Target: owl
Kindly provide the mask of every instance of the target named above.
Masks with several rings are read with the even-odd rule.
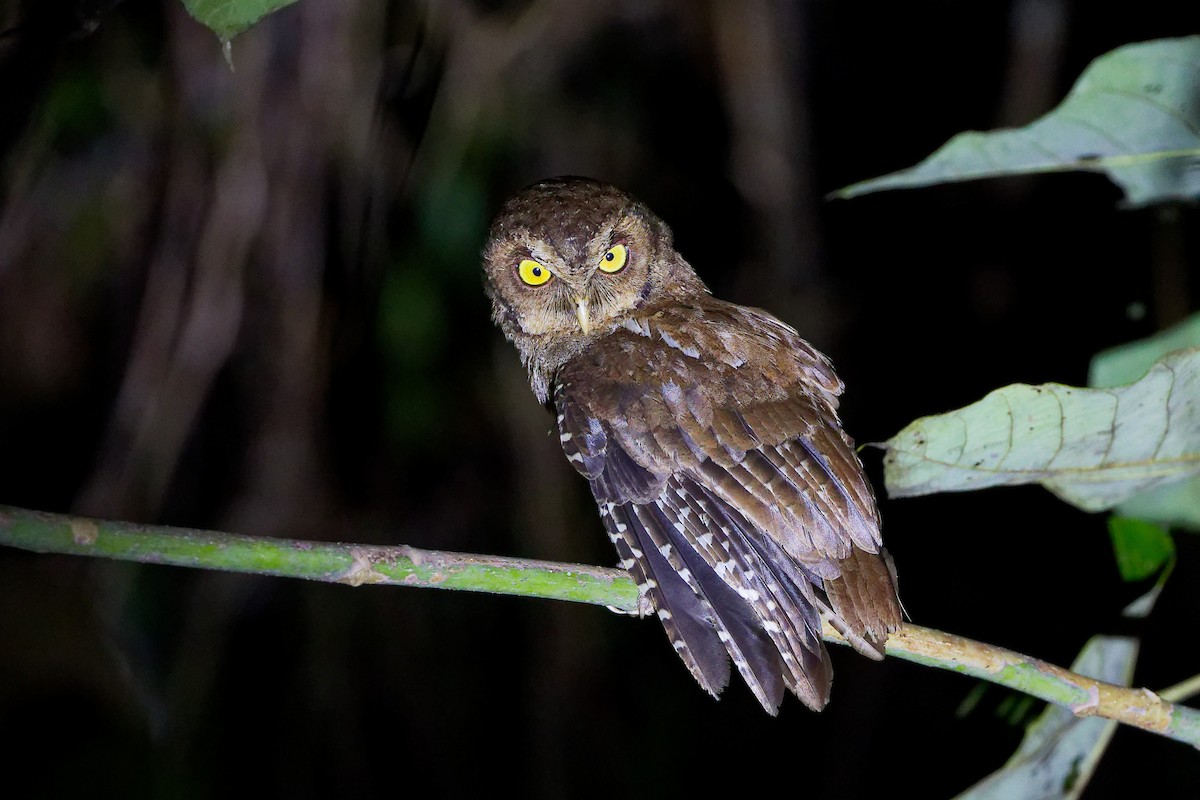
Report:
[[[583,177],[542,180],[505,201],[491,226],[482,257],[494,320],[520,353],[536,397],[556,414],[559,440],[570,464],[589,481],[604,528],[642,596],[657,613],[675,650],[702,687],[716,697],[729,682],[731,660],[765,710],[776,715],[787,689],[813,710],[825,707],[833,671],[821,635],[822,619],[832,624],[861,654],[881,660],[887,638],[902,622],[892,563],[883,549],[874,495],[836,411],[843,386],[828,361],[791,327],[764,311],[716,299],[673,245],[672,232],[645,205],[618,188]]]

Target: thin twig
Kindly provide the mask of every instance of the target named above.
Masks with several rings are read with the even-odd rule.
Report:
[[[69,554],[342,583],[354,586],[372,583],[476,591],[557,599],[601,605],[629,614],[639,613],[637,588],[623,571],[592,566],[422,550],[406,546],[390,547],[280,539],[97,520],[0,506],[0,544],[36,552]],[[1200,747],[1200,711],[1171,703],[1151,691],[1108,684],[1006,649],[907,623],[888,640],[888,654],[921,664],[955,671],[1022,691],[1083,716],[1104,717]],[[824,634],[829,641],[844,641],[829,627]]]

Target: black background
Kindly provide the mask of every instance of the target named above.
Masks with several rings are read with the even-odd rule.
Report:
[[[1122,210],[1120,192],[1102,176],[1064,173],[825,201],[834,188],[913,164],[959,131],[1025,124],[1054,106],[1093,57],[1128,42],[1195,32],[1189,4],[1142,2],[1119,11],[1083,2],[753,3],[459,2],[415,5],[302,0],[236,39],[230,72],[213,37],[173,2],[0,4],[11,32],[0,40],[0,167],[0,504],[265,535],[392,544],[610,565],[614,560],[585,487],[562,457],[511,349],[490,323],[477,258],[489,217],[506,194],[549,174],[584,174],[618,183],[644,199],[675,229],[677,246],[720,297],[771,309],[832,357],[847,385],[842,420],[858,442],[883,441],[916,417],[959,407],[1008,382],[1083,384],[1094,352],[1156,331],[1197,309],[1195,208]],[[791,699],[769,719],[739,681],[716,702],[697,688],[653,621],[633,621],[594,607],[461,593],[311,583],[0,551],[0,765],[33,796],[209,797],[235,789],[299,797],[513,792],[530,798],[781,791],[798,797],[953,796],[1004,763],[1021,738],[1019,697],[991,686],[961,715],[975,681],[893,659],[878,665],[836,647],[833,703],[818,716]],[[880,503],[911,620],[1068,665],[1093,633],[1132,633],[1143,640],[1135,684],[1159,689],[1193,675],[1199,546],[1179,533],[1179,564],[1150,619],[1134,624],[1119,613],[1144,588],[1120,582],[1102,515],[1081,514],[1035,486]],[[1200,761],[1184,744],[1120,728],[1084,797],[1194,796]],[[863,456],[881,488],[879,451]]]

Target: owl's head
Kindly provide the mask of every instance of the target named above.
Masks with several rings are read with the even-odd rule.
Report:
[[[524,189],[503,204],[492,225],[483,253],[486,289],[492,301],[494,319],[533,369],[536,360],[549,369],[562,363],[589,341],[616,328],[631,314],[670,299],[679,300],[707,289],[673,248],[670,229],[642,203],[616,187],[586,178],[564,177],[542,181]]]

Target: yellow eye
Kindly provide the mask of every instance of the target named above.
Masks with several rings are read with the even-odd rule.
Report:
[[[529,259],[520,260],[518,267],[518,272],[519,276],[523,282],[531,286],[539,286],[549,281],[553,274],[545,267],[536,261]]]
[[[627,263],[628,253],[627,247],[623,244],[617,244],[607,250],[603,256],[599,265],[599,269],[603,272],[611,274],[616,273],[623,269]]]

